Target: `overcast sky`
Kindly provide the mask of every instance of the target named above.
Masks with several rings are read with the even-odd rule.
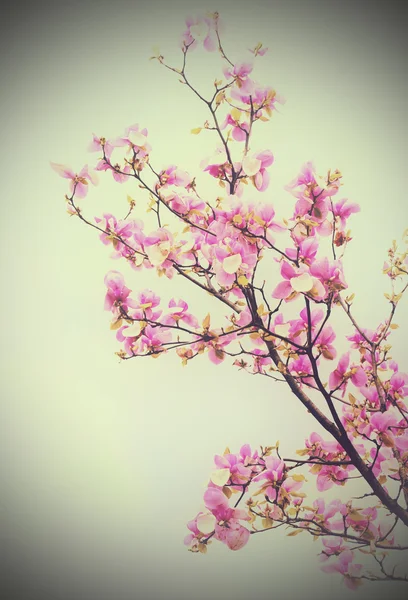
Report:
[[[15,597],[91,600],[247,598],[295,597],[375,599],[385,592],[382,584],[368,584],[353,594],[336,577],[321,574],[316,556],[321,547],[306,535],[291,539],[281,530],[251,537],[246,548],[235,553],[220,544],[212,544],[206,556],[189,554],[183,544],[187,523],[198,511],[215,455],[228,446],[236,452],[243,443],[271,445],[278,439],[286,457],[294,453],[314,427],[312,419],[282,385],[237,371],[229,360],[216,368],[205,355],[183,368],[175,355],[121,362],[114,353],[120,348],[109,328],[110,314],[103,311],[104,277],[109,269],[121,269],[131,290],[153,289],[166,300],[182,294],[200,318],[212,309],[221,319],[226,312],[205,296],[178,281],[159,280],[150,272],[133,273],[124,263],[113,262],[96,233],[65,213],[65,182],[49,168],[49,161],[67,164],[77,170],[96,159],[86,151],[93,133],[116,138],[133,122],[148,128],[156,170],[174,163],[198,175],[200,160],[215,148],[215,137],[189,134],[208,117],[196,98],[156,61],[148,61],[154,45],[175,65],[181,59],[178,44],[186,16],[218,9],[225,24],[224,46],[233,59],[249,56],[246,50],[261,41],[270,51],[257,61],[256,80],[274,87],[287,101],[269,124],[259,126],[252,143],[257,150],[270,148],[275,155],[270,188],[264,195],[248,190],[254,199],[272,201],[281,215],[291,216],[293,202],[283,188],[309,159],[314,161],[320,173],[337,168],[344,174],[343,195],[360,204],[361,212],[351,217],[352,240],[343,264],[350,292],[356,292],[355,313],[363,326],[373,328],[389,313],[383,293],[390,290],[381,269],[392,240],[399,240],[406,226],[407,84],[402,20],[392,2],[382,9],[361,3],[272,1],[166,2],[100,2],[21,5],[5,17],[1,51],[3,142],[0,149],[3,175],[1,252],[3,337],[1,369],[2,393],[2,513],[5,565]],[[113,183],[108,173],[81,205],[89,219],[108,210],[121,218],[127,213],[126,194],[131,193],[137,202],[137,216],[150,223],[142,190]],[[192,80],[204,93],[221,74],[221,58],[196,50],[189,65]],[[401,327],[393,333],[393,356],[406,373],[405,336],[408,315],[404,301],[395,320]],[[351,326],[338,314],[333,315],[341,346]],[[386,584],[388,592],[398,598],[401,588]]]

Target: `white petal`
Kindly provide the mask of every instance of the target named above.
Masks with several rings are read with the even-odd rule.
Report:
[[[138,336],[141,330],[140,326],[140,322],[134,322],[133,324],[122,331],[122,335],[125,337],[134,337]]]
[[[157,245],[157,244],[150,246],[146,248],[146,253],[150,261],[153,266],[160,266],[166,259],[170,251],[170,242],[164,242]]]
[[[143,262],[145,257],[141,254],[137,253],[136,255],[135,253],[135,259],[134,263],[136,266],[140,266]]]
[[[223,469],[219,469],[212,473],[210,477],[211,481],[216,485],[221,487],[225,485],[227,482],[230,476],[230,471],[227,467]]]
[[[307,292],[312,289],[313,285],[313,280],[309,273],[304,273],[297,277],[291,278],[290,282],[293,290],[297,292]]]
[[[134,144],[141,147],[147,142],[147,137],[142,134],[138,132],[132,131],[129,135],[129,140]]]
[[[327,184],[327,180],[324,179],[315,173],[313,173],[313,176],[315,180],[319,187],[324,188],[322,189],[327,189],[328,185]]]
[[[257,172],[258,173],[261,167],[261,161],[255,158],[247,157],[246,156],[243,160],[242,165],[244,171],[246,175],[250,176],[254,176]]]
[[[190,252],[195,245],[195,240],[189,240],[185,242],[181,248],[181,251],[184,253]]]
[[[159,191],[160,196],[165,200],[168,201],[172,199],[176,196],[176,192],[171,188],[161,188]]]
[[[204,515],[200,515],[197,519],[197,527],[199,531],[205,534],[209,534],[210,533],[214,530],[216,522],[216,519],[214,515],[210,514],[206,514]]]
[[[379,378],[382,382],[389,381],[392,376],[394,375],[394,371],[389,369],[383,370],[379,368],[377,370],[377,374]]]
[[[234,254],[234,255],[227,257],[223,260],[223,269],[226,273],[231,274],[236,273],[241,265],[242,261],[241,255],[239,254]]]
[[[190,32],[193,38],[196,39],[201,39],[205,37],[208,33],[208,27],[202,22],[197,24],[190,27]]]

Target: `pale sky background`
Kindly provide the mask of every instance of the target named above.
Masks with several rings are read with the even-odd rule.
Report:
[[[221,318],[226,312],[197,291],[174,280],[157,279],[152,272],[136,273],[111,258],[96,233],[65,213],[66,182],[49,169],[49,160],[79,169],[97,157],[85,151],[94,133],[111,137],[121,135],[125,127],[136,122],[149,129],[153,165],[159,169],[173,163],[199,175],[199,161],[213,150],[216,136],[189,134],[207,118],[203,107],[174,76],[149,57],[155,44],[172,64],[180,62],[178,44],[186,16],[218,9],[226,25],[223,45],[232,59],[248,56],[245,51],[261,40],[270,52],[257,62],[256,79],[275,88],[288,100],[270,124],[257,127],[253,147],[275,152],[271,187],[264,195],[252,192],[254,199],[274,201],[279,214],[290,216],[294,202],[283,189],[307,160],[313,160],[321,173],[338,167],[344,175],[343,195],[360,204],[361,212],[350,219],[353,238],[344,261],[349,290],[356,293],[354,313],[364,327],[375,327],[389,312],[383,293],[390,290],[381,268],[392,239],[399,240],[408,223],[406,204],[407,81],[402,16],[395,12],[392,1],[380,10],[367,3],[260,1],[247,2],[126,2],[122,1],[22,6],[5,19],[1,56],[3,133],[1,149],[3,172],[1,257],[3,286],[1,298],[3,322],[1,436],[3,462],[1,507],[4,566],[13,587],[8,597],[98,600],[297,598],[379,598],[383,592],[403,597],[397,584],[368,584],[353,594],[335,577],[320,572],[317,556],[321,546],[306,535],[288,539],[283,530],[256,535],[241,552],[233,552],[216,542],[206,556],[190,554],[183,544],[187,522],[197,514],[215,456],[228,445],[235,452],[243,443],[273,445],[279,438],[283,454],[290,457],[314,428],[313,420],[282,385],[235,370],[228,361],[216,368],[205,355],[183,369],[176,355],[120,362],[114,353],[120,347],[109,328],[110,314],[103,311],[104,275],[110,269],[122,270],[132,291],[151,288],[167,299],[181,294],[202,318],[212,307]],[[100,184],[81,205],[88,218],[108,210],[122,218],[127,212],[126,192],[137,199],[137,215],[149,223],[143,191],[116,184],[102,174]],[[204,93],[221,73],[221,58],[198,50],[189,57],[191,78]],[[407,314],[405,298],[394,321],[401,326],[392,336],[393,356],[406,373],[405,338]],[[348,322],[337,314],[334,320],[339,336],[351,332]]]

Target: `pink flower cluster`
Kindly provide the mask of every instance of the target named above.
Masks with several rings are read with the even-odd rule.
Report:
[[[106,291],[104,308],[112,314],[111,328],[122,347],[118,355],[126,359],[175,351],[184,365],[204,352],[216,366],[230,356],[233,366],[286,383],[331,439],[313,431],[297,453],[301,458],[281,458],[279,445],[253,452],[247,443],[235,454],[215,455],[215,468],[204,494],[204,508],[188,525],[190,533],[184,541],[193,552],[204,552],[213,539],[236,551],[246,546],[250,535],[286,524],[294,535],[307,531],[324,544],[321,559],[325,573],[341,573],[348,588],[355,589],[366,575],[355,548],[373,555],[386,578],[394,579],[384,568],[379,553],[390,547],[398,549],[394,528],[397,521],[408,526],[408,513],[399,501],[403,495],[408,503],[408,412],[405,399],[408,395],[408,377],[391,357],[389,340],[396,308],[408,284],[397,294],[395,284],[408,274],[408,252],[398,253],[394,242],[383,269],[392,283],[392,294],[386,296],[391,305],[390,317],[373,330],[359,326],[351,313],[353,297],[342,296],[348,288],[341,259],[350,240],[349,218],[361,208],[344,198],[335,201],[343,181],[339,170],[329,170],[324,177],[318,175],[312,162],[306,162],[287,188],[294,205],[288,219],[278,220],[273,203],[247,198],[247,194],[268,191],[274,155],[270,149],[253,150],[251,143],[255,123],[268,121],[283,99],[272,89],[253,80],[254,61],[232,62],[221,45],[218,13],[206,17],[188,18],[181,40],[183,68],[168,66],[162,56],[156,58],[196,92],[210,110],[212,120],[191,132],[215,131],[220,143],[213,156],[202,160],[200,169],[218,182],[223,194],[212,203],[199,195],[195,178],[174,163],[155,169],[147,129],[135,124],[126,128],[123,135],[110,139],[94,135],[88,150],[100,153],[93,171],[86,165],[79,171],[51,162],[52,169],[69,181],[68,212],[98,231],[102,243],[113,248],[112,259],[127,261],[134,270],[155,269],[158,275],[188,281],[229,307],[224,322],[213,325],[210,313],[202,320],[191,312],[185,298],[172,297],[166,305],[153,290],[144,289],[133,296],[120,271],[109,271],[105,278]],[[121,219],[108,212],[89,221],[76,204],[98,180],[95,171],[110,172],[117,183],[133,182],[150,196],[147,210],[154,222],[147,225],[140,218],[129,218],[137,202],[129,197],[129,213]],[[186,54],[200,45],[209,52],[218,49],[224,63],[223,80],[215,80],[213,97],[207,100],[193,87],[186,73]],[[318,493],[345,486],[350,478],[359,477],[367,483],[369,493],[361,498],[374,497],[370,506],[337,500],[327,503],[321,498],[306,506],[302,468],[314,477]],[[337,335],[329,321],[333,312],[342,308],[353,329]],[[250,51],[254,59],[266,53],[260,43]],[[258,274],[266,265],[267,281]],[[349,349],[340,348],[347,340]],[[321,403],[313,398],[319,392]],[[245,499],[245,509],[238,506]]]

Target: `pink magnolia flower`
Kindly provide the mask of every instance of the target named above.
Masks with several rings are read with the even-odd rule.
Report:
[[[329,261],[327,257],[322,258],[324,259],[315,260],[310,267],[310,273],[319,280],[326,287],[327,291],[339,291],[348,287],[344,279],[342,264],[340,260]]]
[[[244,82],[252,71],[253,69],[253,63],[248,63],[242,62],[234,65],[233,67],[229,66],[224,67],[223,71],[224,77],[228,80],[233,78],[238,88],[242,87]]]
[[[85,198],[88,192],[88,182],[90,182],[94,185],[97,185],[98,181],[97,175],[91,170],[89,170],[87,165],[84,166],[79,173],[75,173],[71,168],[63,165],[51,162],[51,167],[62,177],[70,180],[69,186],[71,197],[75,192],[75,196],[80,199]]]
[[[361,583],[359,577],[363,568],[361,564],[352,564],[353,558],[353,554],[351,550],[345,550],[337,557],[335,561],[328,565],[323,565],[322,570],[327,573],[333,573],[337,572],[343,575],[346,586],[350,589],[355,590]]]
[[[255,116],[258,120],[264,118],[265,111],[269,117],[274,109],[276,111],[276,103],[284,104],[284,98],[277,94],[273,88],[260,85],[256,82],[247,77],[239,89],[239,86],[234,86],[231,90],[231,97],[241,102],[249,107],[252,106],[254,110]]]
[[[180,169],[175,165],[170,165],[167,169],[163,170],[159,173],[160,186],[157,187],[174,185],[180,187],[186,187],[191,181],[191,177],[187,172]]]
[[[383,433],[387,431],[390,427],[398,425],[398,419],[396,415],[391,409],[383,413],[381,412],[377,412],[372,415],[370,419],[370,426],[371,431],[376,431],[376,433]]]
[[[206,205],[204,201],[199,198],[190,196],[182,195],[176,192],[175,189],[167,188],[168,189],[160,188],[158,192],[163,200],[169,205],[172,210],[181,215],[188,216],[190,220],[197,217],[204,222],[206,221],[206,216],[204,212]]]
[[[344,526],[342,517],[348,513],[347,505],[343,504],[339,499],[332,500],[327,506],[323,498],[319,498],[313,501],[313,505],[314,512],[305,514],[308,519],[316,518],[324,522],[331,531],[337,531],[342,530]],[[333,522],[333,517],[341,517],[334,521]]]
[[[200,162],[200,168],[205,172],[207,172],[213,177],[220,180],[220,182],[226,181],[226,177],[230,178],[232,173],[231,166],[228,161],[224,146],[218,146],[214,154],[211,156],[204,159]]]
[[[408,394],[408,376],[407,374],[395,372],[390,379],[390,392],[396,400],[400,398],[405,398]]]
[[[314,381],[313,376],[313,369],[309,357],[305,355],[301,355],[298,359],[292,360],[289,364],[289,369],[291,373],[301,378],[301,381],[307,384],[313,384]]]
[[[236,196],[229,196],[221,202],[218,208],[214,209],[216,222],[214,222],[214,226],[221,223],[239,229],[246,228],[248,217],[248,206],[241,199]]]
[[[214,516],[216,521],[214,526],[215,538],[228,546],[232,550],[240,550],[248,541],[250,533],[247,529],[240,524],[240,520],[249,520],[249,516],[247,515],[246,511],[229,507],[227,499],[221,490],[210,487],[206,491],[204,495],[204,500],[206,505]]]
[[[93,140],[89,145],[87,150],[91,152],[100,151],[104,152],[107,158],[109,159],[114,149],[114,145],[110,141],[103,137],[98,137],[93,133]]]
[[[224,121],[220,127],[221,130],[225,129],[228,125],[232,125],[232,138],[236,141],[245,141],[248,133],[249,133],[249,127],[248,123],[244,122],[240,122],[241,113],[234,108],[226,117]]]
[[[399,451],[404,452],[408,449],[408,431],[405,420],[400,416],[393,407],[383,412],[377,412],[372,415],[369,421],[365,426],[361,428],[361,432],[368,436],[374,433],[379,439],[385,447],[396,447]]]
[[[350,353],[348,352],[342,355],[336,368],[329,376],[329,385],[332,390],[339,388],[343,391],[343,397],[345,393],[348,379],[350,378],[353,385],[359,388],[364,386],[367,381],[367,376],[363,368],[359,366],[352,365],[348,372],[348,368],[350,359]]]
[[[298,247],[296,249],[292,248],[288,248],[284,251],[290,259],[294,260],[299,259],[299,261],[309,266],[311,265],[315,258],[318,248],[319,244],[317,239],[313,237],[305,237],[298,243]]]
[[[342,467],[338,467],[333,465],[324,465],[320,470],[317,476],[316,484],[319,491],[325,491],[331,488],[334,484],[339,485],[343,485],[348,478],[348,474],[346,469]]]
[[[195,518],[191,520],[187,523],[187,527],[192,533],[188,534],[184,539],[184,543],[185,545],[189,545],[200,536],[201,533],[197,526],[197,521],[200,516],[204,514],[205,513],[200,512]]]
[[[348,550],[341,538],[332,536],[322,538],[322,542],[324,547],[324,551],[320,554],[320,559],[322,562],[326,562],[330,556],[334,555],[335,556],[339,555],[342,551]]]
[[[147,128],[140,129],[139,124],[135,124],[126,128],[123,137],[119,137],[111,142],[113,146],[122,147],[127,146],[129,153],[134,151],[138,159],[145,158],[150,152],[152,148],[147,141],[148,132]]]
[[[344,450],[340,444],[336,441],[326,441],[317,433],[313,431],[309,438],[305,440],[306,447],[309,451],[309,456],[324,458],[328,460],[332,460],[336,458],[339,454],[343,454]]]
[[[207,488],[204,494],[204,500],[205,506],[211,510],[216,509],[220,507],[229,508],[228,500],[222,490],[218,487],[212,485]]]
[[[359,532],[363,532],[370,531],[375,537],[376,533],[376,528],[372,522],[377,518],[378,510],[374,507],[367,507],[362,509],[356,510],[351,510],[346,516],[345,520],[347,527],[351,527],[354,531]]]
[[[253,362],[253,366],[252,368],[254,373],[258,373],[263,374],[265,373],[265,367],[269,367],[272,363],[272,359],[268,356],[263,353],[261,349],[255,348],[252,352]]]
[[[274,237],[271,235],[272,231],[276,232],[280,232],[284,230],[284,227],[275,221],[275,210],[271,204],[258,203],[249,205],[248,210],[249,214],[247,215],[248,223],[248,229],[252,234],[260,236],[265,236],[269,243],[274,243]],[[261,239],[257,239],[257,244],[264,244],[266,247],[268,244]]]
[[[315,346],[317,350],[321,353],[323,357],[329,360],[332,360],[336,357],[337,353],[336,349],[333,343],[336,338],[336,335],[333,329],[330,325],[326,325],[322,330],[319,335],[316,341]]]
[[[119,271],[111,270],[105,275],[104,282],[107,288],[104,306],[105,310],[114,310],[116,314],[119,310],[119,306],[122,306],[125,311],[130,307],[136,307],[134,300],[130,299],[129,296],[131,290],[125,286],[124,277]]]
[[[153,311],[151,310],[160,305],[160,297],[153,291],[149,289],[144,289],[137,294],[135,301],[137,308],[143,310],[148,318],[153,320],[157,319],[157,311],[154,318],[153,315]]]
[[[281,274],[285,281],[278,284],[278,285],[272,293],[273,298],[285,299],[287,301],[295,298],[300,293],[309,293],[317,298],[323,298],[326,294],[325,289],[317,278],[311,276],[307,268],[303,265],[298,269],[286,261],[282,261],[281,266]]]
[[[148,324],[143,331],[143,334],[140,339],[140,350],[145,353],[152,352],[154,353],[163,351],[163,344],[171,341],[172,335],[171,330],[162,328],[158,326],[154,327]]]
[[[211,52],[215,50],[217,46],[216,39],[216,35],[214,23],[214,19],[207,17],[201,17],[195,18],[189,17],[185,20],[188,29],[183,33],[181,43],[182,48],[188,46],[191,51],[196,48],[198,42],[202,43],[206,50]]]
[[[296,198],[305,200],[312,205],[317,198],[324,198],[328,196],[332,196],[336,194],[340,185],[340,175],[335,172],[331,178],[329,183],[328,183],[317,176],[312,162],[306,162],[303,166],[300,173],[292,182],[287,185],[285,189],[291,193]]]
[[[224,348],[232,342],[236,338],[235,334],[231,334],[221,338],[217,338],[206,343],[206,345],[208,348],[208,356],[211,362],[217,365],[224,361],[225,355]],[[221,331],[218,332],[221,333]]]
[[[102,218],[98,217],[94,217],[95,222],[102,228],[105,229],[105,233],[100,234],[100,239],[104,245],[108,245],[112,242],[116,250],[122,243],[116,238],[119,236],[126,241],[130,243],[135,228],[142,229],[143,224],[140,220],[134,221],[117,220],[115,216],[109,213],[105,213]]]
[[[144,239],[144,248],[150,262],[153,266],[162,266],[169,256],[173,246],[173,236],[170,231],[163,227],[161,227],[152,233]]]
[[[272,502],[276,500],[278,491],[286,476],[287,469],[284,461],[275,456],[268,456],[264,459],[266,470],[253,478],[253,482],[258,481],[266,480],[267,484],[264,484],[265,490],[264,492]],[[269,481],[271,485],[267,485]]]
[[[194,328],[198,327],[198,319],[188,312],[188,304],[184,300],[180,299],[176,300],[177,299],[172,298],[169,302],[168,306],[170,310],[170,314],[166,315],[161,321],[164,325],[174,325],[181,321]]]
[[[309,328],[309,322],[308,315],[306,307],[300,312],[300,319],[295,319],[290,321],[290,326],[288,336],[292,339],[299,338],[295,340],[298,343],[304,343],[306,340],[306,335]],[[311,310],[310,319],[310,326],[312,334],[317,329],[323,318],[324,314],[322,309],[315,308]],[[313,340],[314,336],[312,335]]]
[[[330,202],[329,198],[321,195],[314,200],[313,194],[310,198],[306,195],[300,197],[296,203],[294,208],[293,219],[300,217],[310,216],[311,220],[318,223],[317,230],[321,235],[327,235],[326,231],[322,231],[321,225],[325,222],[329,212],[330,206]]]
[[[247,543],[249,539],[250,535],[250,531],[245,527],[241,525],[237,524],[232,525],[230,521],[229,526],[225,534],[225,541],[229,549],[236,551],[242,549]]]
[[[266,150],[252,156],[246,156],[242,162],[242,169],[245,175],[249,176],[258,191],[265,191],[268,187],[270,178],[267,169],[274,161],[274,156],[270,150]]]
[[[346,336],[346,339],[352,342],[351,348],[357,349],[363,346],[367,347],[367,343],[364,338],[359,331],[356,330],[355,333],[350,336]],[[371,341],[376,341],[377,333],[373,330],[365,328],[360,328],[362,332],[367,339]]]
[[[349,218],[351,214],[355,213],[360,212],[360,206],[355,203],[350,203],[346,204],[348,200],[344,198],[333,205],[333,213],[335,217],[337,217],[340,222],[341,228],[343,231],[345,228],[347,223],[347,219]]]
[[[256,464],[258,457],[258,452],[256,451],[252,454],[250,446],[247,443],[240,448],[239,453],[233,454],[229,453],[222,455],[214,455],[214,462],[218,469],[225,473],[224,477],[228,477],[227,481],[229,480],[233,483],[238,484],[237,489],[242,489],[242,487],[238,485],[247,482],[254,468],[256,472],[257,467],[248,466],[249,463]],[[217,481],[212,479],[213,483]]]
[[[372,460],[371,466],[373,474],[377,477],[381,474],[385,474],[387,476],[399,476],[398,473],[399,469],[398,464],[393,464],[393,460],[396,462],[393,456],[391,447],[383,445],[379,452],[376,447],[370,448],[370,456]],[[397,470],[391,473],[388,468],[391,463],[391,467]]]
[[[123,167],[118,163],[114,164],[114,165],[106,160],[102,159],[96,164],[95,170],[100,171],[108,171],[112,172],[113,179],[118,183],[125,183],[128,179],[131,172],[131,167],[126,163]]]
[[[218,283],[223,286],[228,286],[233,284],[236,279],[238,271],[242,272],[248,276],[251,270],[255,266],[257,259],[256,254],[252,252],[248,244],[244,242],[232,241],[226,245],[214,246],[215,259],[213,263],[213,268]]]

